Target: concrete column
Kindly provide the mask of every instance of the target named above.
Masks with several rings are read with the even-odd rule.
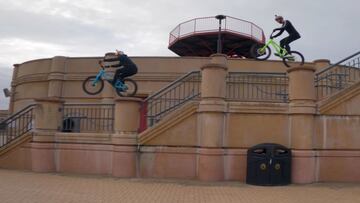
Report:
[[[115,115],[114,132],[115,132],[112,136],[112,142],[115,146],[113,152],[113,162],[112,160],[113,167],[112,172],[113,176],[120,177],[136,177],[137,161],[137,151],[136,147],[137,143],[137,137],[138,131],[140,124],[140,110],[142,99],[138,98],[131,97],[127,97],[121,98],[121,97],[115,100]]]
[[[36,99],[35,116],[35,125],[33,130],[35,134],[33,137],[33,141],[31,144],[31,152],[32,170],[38,172],[54,172],[56,169],[55,165],[54,146],[54,138],[55,133],[59,131],[62,123],[62,114],[60,109],[63,105],[63,101],[62,101],[57,98],[46,98],[42,99]]]
[[[307,66],[301,66],[288,69],[289,79],[289,95],[290,103],[289,107],[290,121],[290,129],[291,143],[290,145],[293,150],[292,173],[292,181],[295,183],[310,183],[315,182],[316,173],[315,154],[313,150],[313,141],[315,130],[315,119],[316,107],[315,100],[316,102],[314,81],[315,73],[315,67]]]
[[[114,130],[116,134],[137,134],[138,128],[139,128],[140,114],[140,109],[142,100],[139,98],[127,97],[123,97],[125,98],[119,98],[115,100],[115,117]]]
[[[59,98],[62,96],[62,87],[64,78],[66,59],[66,57],[61,56],[57,56],[52,59],[50,73],[48,77],[49,83],[48,93],[48,97],[52,97]]]
[[[316,71],[318,71],[322,70],[322,69],[327,67],[330,66],[330,60],[326,59],[317,59],[319,60],[315,60],[313,61]]]
[[[213,181],[224,180],[224,153],[221,148],[223,144],[222,142],[225,131],[225,127],[224,123],[225,119],[226,105],[225,99],[226,93],[227,60],[226,55],[219,54],[211,55],[211,60],[209,64],[205,65],[201,68],[202,72],[201,91],[201,99],[198,112],[199,112],[198,138],[201,149],[198,150],[198,159],[197,164],[198,166],[197,175],[200,180]]]
[[[49,134],[56,132],[60,129],[62,122],[62,115],[61,110],[60,110],[63,105],[64,102],[56,98],[46,98],[42,99],[36,99],[35,101],[37,105],[35,109],[35,132],[40,133],[51,133]]]
[[[315,97],[315,93],[314,76],[315,68],[308,66],[302,66],[298,67],[295,67],[288,70],[289,76],[289,93],[290,105],[289,112],[291,116],[291,147],[297,149],[312,149],[312,141],[314,134],[314,117],[316,110]]]
[[[10,97],[9,106],[9,115],[13,114],[14,112],[14,105],[16,93],[16,85],[15,81],[16,81],[19,68],[20,64],[14,64],[12,79],[11,84],[11,93],[12,93]]]
[[[200,127],[199,131],[200,133],[199,138],[200,142],[199,145],[203,147],[222,147],[222,139],[224,131],[224,119],[226,108],[225,98],[226,92],[227,59],[225,55],[217,54],[212,56],[211,63],[206,65],[201,68],[202,72],[201,91],[201,99],[199,109]]]

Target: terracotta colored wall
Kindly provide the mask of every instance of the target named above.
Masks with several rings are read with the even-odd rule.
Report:
[[[64,62],[58,62],[59,57],[35,60],[29,61],[19,65],[13,80],[13,88],[15,91],[15,96],[11,100],[11,106],[14,105],[14,112],[29,104],[33,99],[46,97],[55,91],[60,90],[61,94],[60,97],[69,102],[97,102],[104,97],[102,94],[91,96],[85,94],[81,86],[83,80],[88,76],[96,74],[98,70],[98,61],[101,57],[64,58]],[[134,78],[138,83],[139,87],[138,94],[144,96],[153,93],[167,84],[186,73],[194,70],[198,70],[205,64],[209,63],[210,58],[196,57],[131,57],[139,67],[139,72]],[[279,61],[267,61],[261,62],[243,59],[228,59],[228,71],[275,72],[285,72],[287,68]],[[49,83],[54,80],[59,81],[59,86],[52,84],[56,89],[49,89]],[[111,95],[115,96],[114,91]]]

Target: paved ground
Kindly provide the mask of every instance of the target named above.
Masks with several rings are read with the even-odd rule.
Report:
[[[79,203],[84,202],[88,203],[95,202],[134,202],[138,203],[145,202],[167,203],[178,202],[184,202],[188,203],[195,202],[241,202],[250,203],[254,202],[267,203],[295,202],[304,203],[318,202],[325,203],[332,203],[347,202],[356,203],[360,202],[360,184],[345,184],[341,183],[325,184],[315,184],[303,186],[297,185],[282,187],[259,187],[236,183],[207,183],[195,181],[162,180],[120,179],[106,177],[92,176],[84,176],[57,174],[43,174],[18,171],[0,170],[0,203],[14,202],[18,203],[23,202],[50,203],[54,202],[65,203],[70,202]]]

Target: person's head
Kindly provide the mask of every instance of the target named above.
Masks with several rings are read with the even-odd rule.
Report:
[[[284,22],[284,18],[281,16],[275,15],[275,22],[276,20],[279,24],[283,24]]]
[[[115,54],[118,55],[123,55],[124,53],[124,52],[116,49],[116,50]]]

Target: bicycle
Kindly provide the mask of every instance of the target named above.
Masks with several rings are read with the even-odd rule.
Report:
[[[251,56],[257,60],[258,60],[262,61],[267,59],[270,57],[271,53],[270,45],[275,49],[276,53],[275,55],[281,58],[285,66],[290,67],[291,67],[295,65],[291,62],[296,62],[301,64],[299,65],[304,65],[304,57],[300,52],[296,51],[291,51],[288,53],[286,49],[283,48],[273,40],[273,36],[274,32],[272,32],[270,36],[270,39],[265,45],[255,44],[251,47],[250,52]]]
[[[82,85],[83,89],[86,93],[90,95],[94,95],[98,94],[103,90],[104,86],[104,80],[110,83],[115,89],[118,95],[124,97],[130,97],[135,95],[137,91],[137,83],[133,80],[129,78],[125,78],[122,82],[119,78],[114,84],[113,81],[113,76],[105,71],[105,67],[99,62],[101,68],[97,75],[95,76],[90,76],[84,80],[83,84]]]

